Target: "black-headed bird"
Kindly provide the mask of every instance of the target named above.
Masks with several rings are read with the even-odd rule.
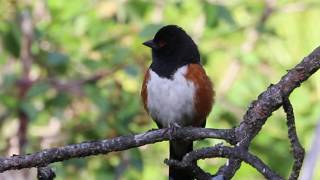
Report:
[[[178,127],[184,127],[188,126],[197,127],[205,127],[207,117],[211,110],[214,101],[213,97],[214,93],[212,84],[200,62],[200,55],[197,46],[188,34],[181,28],[175,25],[168,25],[161,28],[155,35],[153,39],[142,43],[152,49],[152,62],[149,68],[145,74],[141,92],[144,107],[148,113],[156,123],[159,128]],[[193,150],[193,141],[180,140],[170,140],[170,159],[181,160],[185,154]],[[178,180],[185,180],[194,179],[191,173],[181,169],[169,167],[169,179]]]

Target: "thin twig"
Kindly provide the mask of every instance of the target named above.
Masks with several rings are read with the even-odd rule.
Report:
[[[292,169],[289,179],[290,180],[294,180],[298,179],[299,175],[303,162],[305,153],[304,149],[300,143],[297,135],[295,125],[295,121],[293,109],[291,104],[288,98],[284,98],[283,103],[283,108],[287,115],[287,116],[288,136],[290,141],[293,155],[294,159],[294,163]]]

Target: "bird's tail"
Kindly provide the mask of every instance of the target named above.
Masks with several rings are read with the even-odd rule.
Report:
[[[191,141],[183,141],[179,140],[181,141],[170,141],[170,159],[173,159],[181,161],[185,154],[186,154],[192,151],[193,149],[193,142]],[[194,179],[191,173],[185,169],[180,169],[172,167],[169,167],[169,180],[192,180]]]

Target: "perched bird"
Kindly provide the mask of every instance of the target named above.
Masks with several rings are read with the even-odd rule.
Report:
[[[211,110],[213,102],[214,93],[211,81],[206,74],[200,62],[200,55],[197,46],[188,34],[181,28],[175,25],[168,25],[161,28],[155,35],[153,39],[142,43],[152,49],[152,62],[149,68],[145,74],[141,92],[144,107],[149,114],[156,123],[159,128],[178,127],[192,126],[195,127],[205,127],[206,122],[206,118]],[[182,160],[183,156],[187,153],[193,150],[193,142],[184,140],[172,140],[170,143],[170,159]],[[169,179],[182,180],[194,179],[190,173],[182,169],[176,169],[169,167]]]

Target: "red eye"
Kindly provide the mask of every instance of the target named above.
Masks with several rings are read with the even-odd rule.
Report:
[[[159,41],[158,46],[161,48],[165,46],[166,44],[166,42],[164,41]]]

